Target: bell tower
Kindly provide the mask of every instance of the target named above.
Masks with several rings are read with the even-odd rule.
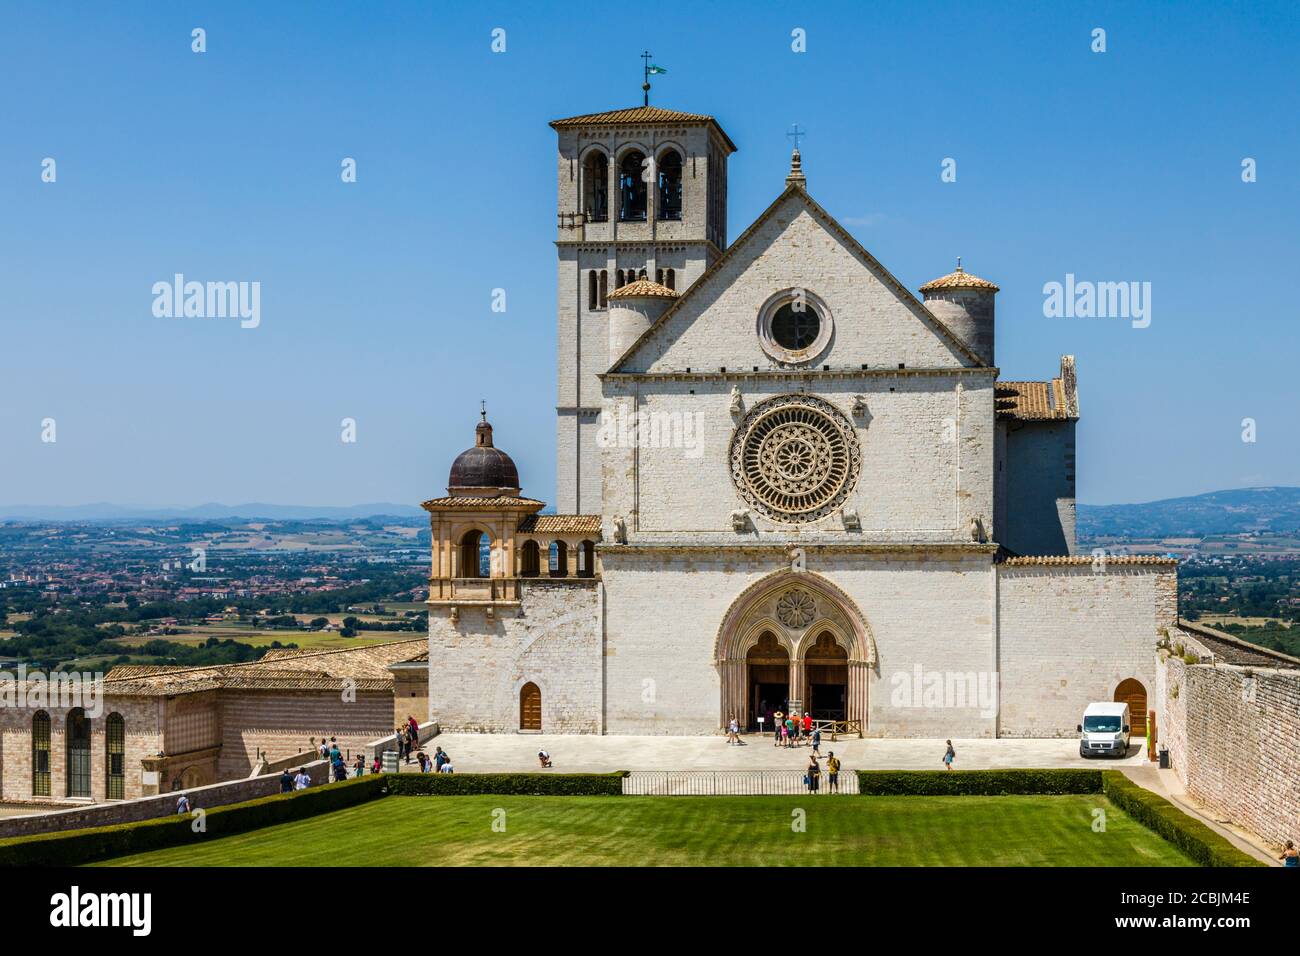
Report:
[[[610,294],[641,278],[679,293],[688,288],[726,249],[727,162],[736,147],[712,116],[644,106],[557,119],[549,124],[558,134],[557,203],[557,509],[560,513],[593,514],[601,512],[600,450],[596,445],[601,404],[600,374],[611,366]]]

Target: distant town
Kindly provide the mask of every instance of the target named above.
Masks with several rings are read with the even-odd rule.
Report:
[[[0,666],[95,670],[121,663],[197,665],[255,660],[272,647],[329,647],[378,642],[425,631],[429,541],[428,527],[418,518],[385,518],[377,520],[320,521],[82,522],[58,523],[12,521],[0,523]]]

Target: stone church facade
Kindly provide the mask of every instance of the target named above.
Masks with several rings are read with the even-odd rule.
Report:
[[[973,737],[1071,735],[1086,702],[1124,697],[1141,713],[1154,677],[1154,646],[1176,617],[1176,567],[1171,560],[1080,556],[1074,538],[1075,433],[1080,398],[1071,355],[1044,381],[1002,381],[995,363],[995,285],[960,268],[910,292],[813,199],[796,149],[782,190],[752,225],[730,244],[726,235],[727,162],[736,148],[713,117],[642,106],[558,120],[557,478],[559,515],[523,495],[519,474],[483,416],[474,444],[453,463],[446,496],[425,502],[433,532],[429,648],[429,713],[445,730],[633,734],[714,734],[733,716],[747,728],[776,708],[798,709],[870,736]]]

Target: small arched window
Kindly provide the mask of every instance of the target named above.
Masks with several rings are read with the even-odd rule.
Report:
[[[664,283],[668,289],[675,290],[675,269],[670,268],[665,271],[665,279]]]
[[[599,299],[598,286],[599,281],[596,269],[589,271],[588,288],[588,310],[595,310],[598,306]]]
[[[663,220],[680,220],[682,216],[682,159],[680,154],[670,148],[661,155],[658,165],[658,189],[657,218]]]
[[[520,562],[520,577],[537,577],[540,572],[540,550],[537,542],[529,539],[522,544]]]
[[[589,153],[583,165],[584,191],[584,210],[588,222],[605,222],[608,218],[608,161],[604,153],[597,149]]]
[[[462,536],[459,548],[460,576],[469,578],[490,576],[490,550],[486,555],[484,545],[486,537],[481,530],[471,529]]]
[[[32,719],[31,741],[32,747],[32,796],[51,797],[51,763],[50,759],[51,737],[51,720],[49,714],[43,710],[35,713]]]
[[[617,282],[616,288],[622,288],[626,283],[625,270],[619,269],[616,274]]]
[[[608,284],[608,270],[601,270],[599,277],[598,302],[599,308],[603,309],[607,308]]]
[[[554,577],[564,577],[568,575],[568,548],[565,542],[559,540],[551,542],[549,556],[549,576]]]
[[[663,268],[656,268],[656,275],[655,282],[662,285],[664,281],[664,272]]]
[[[105,725],[106,767],[106,799],[124,800],[125,726],[123,715],[115,712],[108,715]]]
[[[643,280],[647,279],[647,271],[644,267],[639,270],[637,277],[638,279]]]
[[[577,548],[578,564],[578,577],[593,577],[595,568],[594,553],[594,542],[584,539]]]
[[[620,164],[619,171],[620,220],[626,222],[645,221],[647,205],[647,184],[644,179],[643,166],[646,158],[639,150],[632,150],[625,154]]]

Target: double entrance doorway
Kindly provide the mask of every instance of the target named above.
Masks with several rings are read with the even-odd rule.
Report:
[[[789,712],[792,706],[802,712],[809,712],[815,719],[841,721],[848,718],[849,667],[847,651],[838,644],[830,631],[820,633],[799,660],[792,662],[789,654],[772,632],[764,632],[746,654],[747,708],[740,722],[749,730],[759,730],[758,717],[764,717],[763,728],[772,729],[774,711]],[[792,697],[792,687],[797,693]]]

